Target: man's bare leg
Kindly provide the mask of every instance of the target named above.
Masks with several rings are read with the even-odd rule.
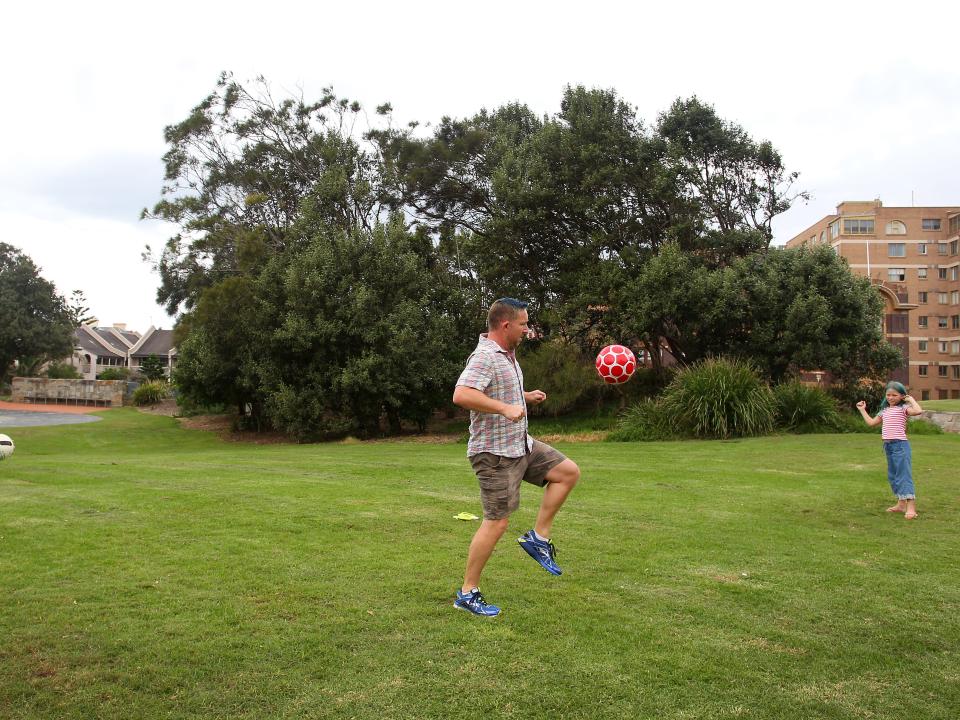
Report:
[[[566,459],[550,470],[546,476],[547,483],[545,487],[535,526],[536,533],[544,538],[550,538],[553,519],[580,478],[580,469],[571,459]]]
[[[465,593],[479,586],[481,574],[497,543],[507,529],[509,522],[508,518],[495,520],[483,519],[470,544],[465,574],[461,591]]]

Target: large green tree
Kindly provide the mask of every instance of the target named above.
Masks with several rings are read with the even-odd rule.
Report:
[[[787,171],[780,155],[769,141],[756,141],[738,124],[720,118],[713,107],[695,97],[677,100],[658,119],[656,134],[666,145],[665,161],[670,172],[681,180],[685,195],[695,204],[700,225],[706,232],[704,250],[726,250],[738,256],[767,247],[772,239],[772,219],[787,210],[798,199],[808,197],[807,193],[793,189],[799,173]]]
[[[650,348],[665,346],[682,364],[690,364],[710,355],[734,355],[752,359],[772,381],[780,381],[802,369],[824,369],[845,383],[885,374],[903,363],[899,351],[884,340],[881,329],[883,301],[867,279],[858,276],[828,247],[766,250],[741,258],[722,268],[713,268],[696,256],[682,251],[677,245],[668,245],[619,291],[611,307],[612,322]]]
[[[151,354],[142,360],[140,367],[140,374],[144,376],[148,381],[157,381],[165,378],[165,371],[164,364],[160,357],[155,354]]]
[[[615,91],[567,87],[558,113],[540,118],[518,103],[460,120],[445,118],[429,138],[404,130],[373,133],[383,155],[396,202],[411,209],[417,220],[436,230],[453,268],[469,281],[484,300],[507,292],[529,298],[540,331],[572,336],[589,349],[623,332],[608,310],[617,289],[637,276],[666,243],[674,243],[710,267],[724,267],[738,258],[767,249],[771,238],[771,220],[801,195],[791,190],[797,174],[788,172],[771,143],[754,141],[739,125],[721,120],[712,107],[694,98],[676,101],[650,130]]]
[[[268,321],[260,329],[264,350],[257,365],[268,416],[279,429],[304,437],[343,432],[377,434],[382,416],[396,433],[405,419],[423,427],[433,410],[447,403],[456,377],[473,341],[457,285],[436,261],[436,251],[425,232],[409,233],[399,217],[388,224],[350,233],[321,224],[309,228],[309,241],[304,251],[274,257],[257,283],[261,317]]]
[[[255,422],[262,420],[263,403],[257,368],[260,354],[270,352],[271,348],[265,338],[258,334],[257,328],[271,321],[263,318],[257,298],[255,280],[245,276],[233,276],[215,284],[202,293],[194,309],[182,315],[174,332],[178,353],[177,364],[171,377],[182,395],[193,403],[202,406],[226,405],[234,407],[239,415],[245,415],[249,405]]]
[[[371,148],[365,148],[354,127],[361,115],[360,103],[337,97],[328,87],[316,102],[298,98],[275,100],[264,78],[246,86],[225,72],[212,92],[183,121],[166,127],[165,181],[161,200],[150,210],[143,210],[143,218],[166,220],[178,228],[154,261],[162,281],[157,296],[171,314],[195,307],[203,291],[226,278],[254,273],[273,254],[285,251],[298,239],[289,232],[298,220],[305,201],[332,226],[348,229],[373,227],[380,215],[379,165]]]
[[[509,294],[531,299],[533,320],[544,338],[560,337],[590,351],[613,339],[669,348],[682,361],[692,361],[725,347],[760,353],[771,348],[750,342],[768,330],[747,305],[761,296],[759,279],[752,296],[747,271],[770,274],[771,220],[801,195],[791,190],[797,174],[788,172],[770,142],[758,142],[696,98],[678,101],[649,128],[614,90],[567,87],[557,113],[540,117],[519,101],[462,119],[444,117],[429,133],[390,125],[388,105],[376,110],[389,119],[361,135],[354,130],[362,108],[327,91],[317,103],[295,98],[275,101],[262,80],[249,89],[226,75],[184,122],[168,127],[164,198],[146,215],[171,221],[180,228],[157,260],[162,282],[159,295],[170,311],[187,309],[178,327],[181,391],[198,400],[229,402],[300,436],[333,431],[372,432],[384,415],[395,430],[403,419],[420,421],[446,400],[455,364],[444,364],[493,297]],[[812,343],[820,330],[797,329],[791,335]],[[779,362],[769,361],[771,375],[787,372]],[[798,346],[782,342],[780,357]]]
[[[39,270],[29,257],[11,245],[0,243],[0,381],[7,379],[14,361],[18,362],[21,373],[28,374],[35,371],[43,362],[68,356],[73,348],[73,330],[72,315],[63,298],[56,291],[54,285],[40,276]]]
[[[674,199],[678,197],[660,163],[661,148],[647,139],[632,107],[619,98],[615,91],[567,87],[558,114],[539,118],[524,105],[516,103],[459,120],[444,118],[432,136],[424,139],[409,131],[376,134],[399,204],[411,209],[418,221],[438,231],[441,249],[451,258],[451,267],[478,288],[483,302],[503,293],[522,296],[532,301],[532,314],[542,331],[550,333],[565,311],[603,293],[591,272],[595,264],[625,251],[633,253],[656,246],[668,231]]]

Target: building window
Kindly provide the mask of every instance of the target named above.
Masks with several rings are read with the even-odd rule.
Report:
[[[923,280],[927,279],[927,268],[917,268],[917,276],[918,280]]]
[[[918,327],[923,328],[928,328],[928,316],[918,316]]]
[[[831,239],[838,237],[839,233],[839,221],[835,221],[829,225]]]
[[[938,272],[937,273],[938,279],[945,280],[947,279],[947,268],[938,268]]]
[[[953,368],[953,375],[954,379],[960,379],[960,365],[954,365]]]
[[[928,300],[928,293],[925,291],[918,291],[918,304],[927,304]]]
[[[900,221],[889,221],[886,226],[886,235],[906,235],[906,227],[904,223]]]
[[[921,393],[921,400],[924,401],[928,401],[930,398],[930,394],[929,390],[922,390]],[[926,375],[925,369],[924,367],[924,372],[921,374]]]
[[[938,292],[937,295],[938,300],[938,304],[944,305],[948,303],[948,293],[944,292]]]
[[[941,377],[946,378],[947,376],[948,371],[948,367],[943,365],[942,365],[938,367],[938,376]]]
[[[845,219],[843,222],[843,230],[844,234],[874,234],[874,220],[858,219]]]
[[[825,241],[825,231],[821,231],[819,236],[819,240],[822,245]]]
[[[960,315],[952,315],[951,318],[951,325],[953,329],[960,329]]]
[[[905,313],[895,313],[886,315],[886,332],[890,334],[909,333],[909,316]]]
[[[918,366],[918,375],[922,377],[926,377],[927,375],[927,366],[925,365],[922,365]],[[926,399],[928,398],[923,398]]]
[[[906,245],[903,243],[888,243],[888,257],[906,257]]]
[[[960,304],[960,291],[951,291],[951,304],[955,305]]]
[[[950,255],[958,255],[958,245],[960,245],[960,241],[954,240],[949,243]]]
[[[954,355],[960,354],[960,340],[955,340],[951,342],[951,348],[950,353]]]
[[[958,267],[953,267],[949,269],[950,271],[950,279],[956,281],[959,277],[960,279],[960,275],[958,275]]]
[[[888,268],[888,279],[893,282],[901,282],[905,280],[905,268]]]
[[[928,350],[928,341],[924,340],[920,340],[918,343],[918,352],[922,353],[926,353]]]
[[[948,341],[938,341],[938,352],[942,354],[948,354]]]
[[[927,231],[937,231],[941,230],[941,220],[939,219],[924,218],[922,221],[922,230]]]
[[[949,233],[954,234],[960,232],[960,215],[956,215],[951,217],[949,221]]]
[[[938,255],[946,256],[948,253],[948,243],[937,243]]]
[[[921,255],[927,255],[927,244],[925,243],[921,243],[917,245],[918,249],[918,253]]]
[[[938,329],[948,329],[948,318],[944,316],[940,316],[937,318],[938,322]]]

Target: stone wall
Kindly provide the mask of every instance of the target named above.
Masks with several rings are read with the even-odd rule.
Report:
[[[126,382],[122,380],[110,380],[106,381],[88,380],[33,378],[12,378],[12,401],[22,403],[55,404],[113,407],[122,406]]]
[[[932,422],[939,426],[946,432],[960,433],[960,412],[948,412],[928,411],[924,410],[922,414],[923,418]]]

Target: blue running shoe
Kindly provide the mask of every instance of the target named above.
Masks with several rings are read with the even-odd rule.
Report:
[[[496,617],[502,610],[497,606],[487,603],[478,589],[474,588],[471,592],[465,593],[458,590],[453,605],[457,608],[470,612],[473,614],[486,617]]]
[[[537,539],[532,529],[518,539],[518,542],[525,551],[547,571],[552,574],[558,576],[562,574],[562,571],[556,563],[555,558],[557,551],[552,541],[545,541]]]

